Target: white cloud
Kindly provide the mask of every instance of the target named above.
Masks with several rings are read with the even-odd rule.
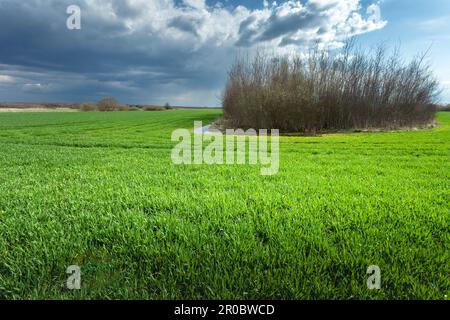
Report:
[[[419,22],[418,25],[419,28],[426,31],[435,31],[450,27],[450,16],[442,16],[440,17],[434,18]]]
[[[30,89],[45,89],[49,87],[49,84],[35,83],[28,83],[24,85],[24,88],[27,89],[27,88]]]
[[[8,75],[0,75],[0,83],[11,83],[15,82],[14,78]]]
[[[373,4],[367,8],[367,19],[360,14],[360,0],[310,0],[303,4],[298,1],[288,1],[282,4],[250,12],[247,18],[241,23],[238,44],[246,46],[251,46],[263,42],[267,42],[274,46],[304,46],[316,41],[326,47],[340,46],[349,37],[383,28],[387,22],[382,20],[379,5]]]
[[[359,0],[310,0],[302,2],[298,1],[287,1],[280,4],[264,1],[261,9],[251,10],[241,6],[232,9],[221,6],[207,6],[204,0],[183,0],[181,5],[177,5],[173,0],[156,0],[152,1],[138,0],[86,0],[88,12],[98,18],[122,24],[124,28],[123,32],[137,32],[145,30],[168,41],[191,40],[194,49],[198,49],[205,43],[214,43],[218,45],[235,45],[248,47],[264,43],[277,47],[289,45],[294,46],[303,46],[312,41],[319,42],[325,45],[339,44],[349,37],[383,28],[387,23],[381,19],[380,7],[376,4],[372,4],[366,8],[366,18],[361,13],[361,5]]]

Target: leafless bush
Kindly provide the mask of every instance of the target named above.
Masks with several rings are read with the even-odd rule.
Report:
[[[285,132],[309,132],[356,128],[394,128],[424,125],[434,120],[436,109],[433,105],[439,92],[438,84],[425,60],[426,54],[419,56],[408,63],[401,60],[397,49],[389,56],[382,46],[369,53],[356,50],[352,45],[348,45],[342,50],[334,53],[313,49],[304,57],[278,57],[257,53],[254,58],[242,57],[237,59],[229,72],[229,77],[223,97],[223,103],[225,118],[230,125],[243,128],[277,128]]]
[[[450,112],[450,104],[448,105],[442,105],[438,106],[438,111],[443,112]]]
[[[142,109],[145,111],[163,111],[167,109],[165,107],[157,106],[146,106]]]
[[[91,111],[96,111],[97,109],[97,105],[94,103],[82,103],[79,105],[79,109],[82,111],[88,112]]]
[[[101,111],[120,111],[121,107],[122,107],[119,102],[116,99],[109,97],[105,98],[104,98],[97,103],[98,110]]]
[[[134,106],[128,106],[128,111],[141,111],[141,108]]]
[[[127,105],[119,105],[119,107],[115,110],[118,111],[130,111],[130,107]]]

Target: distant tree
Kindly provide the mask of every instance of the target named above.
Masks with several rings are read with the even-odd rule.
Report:
[[[114,98],[110,97],[105,97],[107,98],[104,98],[97,103],[98,109],[100,111],[114,111],[119,110],[121,106],[119,102]]]

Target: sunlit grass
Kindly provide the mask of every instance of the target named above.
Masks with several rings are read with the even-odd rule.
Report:
[[[261,176],[259,166],[215,165],[174,166],[170,159],[172,131],[177,128],[191,128],[195,119],[210,123],[221,114],[216,110],[178,111],[158,112],[88,113],[0,113],[0,298],[111,298],[165,299],[210,298],[250,299],[271,298],[294,299],[372,299],[405,298],[442,299],[450,292],[450,163],[450,113],[439,113],[440,126],[432,130],[384,133],[357,133],[318,137],[281,137],[280,173],[274,176]],[[74,292],[65,289],[66,267],[75,264],[82,266],[82,291]],[[366,289],[366,270],[369,265],[379,265],[382,272],[382,290],[374,292]]]

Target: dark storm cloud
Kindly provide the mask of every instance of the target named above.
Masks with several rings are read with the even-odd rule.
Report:
[[[259,10],[250,10],[243,7],[206,6],[201,0],[187,0],[174,2],[170,0],[30,0],[24,1],[0,0],[0,100],[42,100],[77,101],[96,100],[106,95],[113,95],[125,102],[136,103],[154,102],[159,103],[173,99],[186,104],[217,104],[217,96],[223,86],[227,68],[234,56],[237,45],[247,45],[280,39],[293,36],[292,43],[300,40],[294,36],[297,29],[327,26],[318,17],[321,9],[314,7],[316,11],[299,12],[293,7],[276,6]],[[70,30],[66,29],[67,7],[74,4],[80,6],[82,15],[82,30]]]
[[[80,101],[99,98],[104,95],[116,95],[126,101],[137,102],[129,93],[135,91],[144,91],[141,95],[151,100],[170,99],[170,92],[164,92],[164,87],[172,83],[177,87],[212,89],[217,88],[224,77],[218,67],[221,61],[215,61],[220,55],[210,56],[192,49],[189,44],[183,45],[184,40],[172,41],[166,39],[147,26],[131,31],[125,24],[126,18],[135,19],[141,13],[122,1],[114,1],[112,9],[118,18],[110,19],[100,16],[95,12],[87,9],[83,2],[78,3],[82,10],[82,30],[69,30],[65,27],[67,18],[66,9],[74,1],[48,1],[43,7],[40,1],[21,2],[3,0],[0,4],[0,42],[2,46],[0,52],[0,74],[11,74],[16,83],[0,83],[1,100],[14,99],[8,96],[5,88],[18,90],[22,96],[34,99],[32,93],[38,98],[45,98],[45,94],[63,99],[75,99]],[[199,24],[199,20],[182,18],[172,20],[171,26],[196,34],[195,26]],[[11,69],[16,69],[20,66],[21,70],[20,75],[14,75]],[[195,62],[198,57],[204,58],[202,65]]]

